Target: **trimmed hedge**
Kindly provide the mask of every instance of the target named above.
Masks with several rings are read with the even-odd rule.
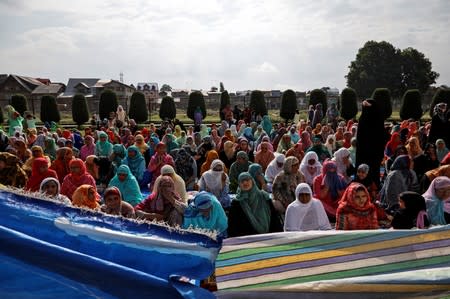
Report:
[[[197,107],[198,105],[202,111],[203,119],[205,119],[207,114],[206,113],[206,107],[204,98],[202,93],[198,91],[195,91],[189,94],[189,98],[187,110],[187,115],[190,119],[194,120],[194,113]]]
[[[280,112],[280,116],[286,120],[286,121],[294,119],[297,108],[297,102],[296,95],[294,91],[290,89],[287,90],[282,93]]]
[[[383,111],[383,119],[386,119],[390,117],[392,113],[392,102],[390,90],[387,88],[377,88],[373,91],[372,98],[373,100],[377,101],[380,105],[380,111]]]
[[[110,112],[116,112],[117,110],[118,105],[118,101],[116,93],[112,91],[107,89],[101,93],[99,104],[99,116],[101,120],[108,119],[109,117]]]
[[[130,101],[129,114],[129,119],[133,119],[138,123],[142,123],[147,121],[148,119],[148,110],[145,99],[145,95],[141,92],[136,91],[132,95]]]
[[[41,106],[40,117],[41,121],[46,122],[53,122],[51,121],[58,123],[61,119],[59,111],[57,105],[55,97],[54,97],[50,95],[46,95],[41,97],[41,103],[40,108]]]
[[[168,96],[166,96],[162,99],[161,103],[159,113],[160,118],[163,120],[167,119],[171,120],[175,118],[176,116],[176,108],[173,97]]]
[[[449,108],[450,106],[450,89],[448,88],[442,88],[442,87],[438,89],[434,95],[433,98],[430,108],[430,112],[429,112],[431,117],[433,116],[434,106],[440,103],[446,103]]]
[[[347,121],[354,118],[357,114],[358,112],[357,99],[357,95],[355,90],[351,88],[346,88],[341,92],[340,103],[340,111],[341,117],[345,119]]]
[[[318,103],[322,104],[323,115],[325,116],[326,115],[327,107],[327,96],[324,90],[320,89],[315,89],[310,92],[310,94],[309,105],[313,105],[315,107]]]
[[[257,116],[258,114],[262,116],[267,115],[268,113],[267,109],[263,92],[258,90],[254,90],[251,92],[250,99],[250,106],[249,104],[250,109],[254,111]]]
[[[220,117],[222,121],[225,117],[222,112],[222,111],[226,106],[231,104],[230,101],[230,97],[228,93],[229,92],[225,90],[221,93],[220,98]]]
[[[25,111],[29,110],[28,109],[28,106],[27,99],[24,95],[20,94],[16,94],[11,97],[11,106],[14,107],[15,110],[20,113],[21,116],[23,116]]]
[[[89,111],[86,99],[84,95],[82,94],[76,94],[72,99],[72,118],[73,120],[78,126],[79,127],[83,124],[89,121]]]
[[[422,95],[418,89],[410,89],[405,92],[402,98],[402,103],[400,111],[400,116],[401,120],[406,120],[410,119],[419,120],[422,116],[423,112],[422,107],[422,99],[423,99]]]

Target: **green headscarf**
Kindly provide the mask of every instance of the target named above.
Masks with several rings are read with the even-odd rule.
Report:
[[[239,202],[241,207],[254,229],[260,234],[269,232],[271,219],[270,200],[271,200],[269,195],[266,191],[259,190],[254,180],[249,172],[244,172],[240,174],[238,179],[239,183],[245,180],[251,179],[253,184],[252,185],[252,189],[249,191],[243,191],[239,188],[238,188],[235,200]]]

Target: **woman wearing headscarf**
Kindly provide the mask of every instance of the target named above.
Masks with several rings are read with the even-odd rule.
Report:
[[[73,158],[73,154],[71,149],[67,147],[62,147],[57,150],[57,153],[56,158],[53,162],[50,168],[56,172],[61,185],[66,175],[70,173],[70,169],[69,164],[70,162]]]
[[[352,137],[351,140],[350,147],[348,149],[350,153],[350,157],[353,166],[356,166],[356,155],[357,145],[357,141],[356,137]]]
[[[81,160],[85,161],[88,156],[93,155],[94,155],[95,151],[95,147],[94,141],[95,141],[93,137],[89,135],[86,135],[84,139],[84,144],[81,148],[79,157],[80,157]]]
[[[386,157],[392,157],[395,153],[395,152],[398,147],[398,146],[402,144],[400,138],[400,134],[397,132],[395,132],[391,135],[390,140],[386,145],[385,149],[385,153],[384,151]]]
[[[256,184],[251,176],[248,172],[244,172],[239,175],[239,187],[237,191],[236,197],[230,208],[228,220],[228,236],[232,237],[259,234],[282,231],[281,223],[273,207],[272,202],[268,193],[257,188]]]
[[[427,190],[423,195],[425,199],[427,208],[427,212],[429,220],[432,225],[444,225],[450,223],[450,178],[441,176],[434,179]]]
[[[221,236],[226,236],[226,233],[228,225],[228,220],[224,210],[220,203],[214,195],[205,191],[203,191],[198,193],[185,211],[184,215],[183,228],[187,229],[191,227],[200,229],[204,229],[216,231]]]
[[[230,169],[231,166],[236,160],[233,142],[227,140],[224,144],[223,147],[224,148],[220,151],[219,152],[219,159],[223,162],[224,162],[226,169]]]
[[[105,190],[103,197],[105,203],[101,207],[101,211],[107,214],[112,215],[119,215],[126,218],[135,218],[135,214],[134,209],[128,202],[122,200],[122,195],[120,191],[117,187],[110,187]]]
[[[175,172],[174,168],[170,165],[164,165],[161,169],[161,174],[156,180],[153,188],[155,189],[162,177],[167,176],[171,177],[174,182],[174,185],[175,191],[180,197],[183,202],[187,203],[188,199],[187,193],[186,192],[186,188],[184,180],[177,174]]]
[[[234,125],[231,125],[229,129],[230,129],[232,135],[236,138],[240,137],[239,136],[239,131],[238,133],[236,125],[232,124]]]
[[[303,176],[299,170],[300,162],[297,158],[293,157],[287,157],[284,162],[283,169],[275,178],[273,183],[272,190],[273,203],[275,208],[282,217],[284,217],[285,211],[288,205],[295,200],[295,190],[297,185],[305,181]]]
[[[271,152],[271,147],[269,142],[265,141],[261,143],[260,147],[256,153],[255,156],[255,163],[258,163],[262,168],[263,172],[265,172],[271,161],[275,160],[275,156],[272,149],[272,151]]]
[[[51,177],[48,177],[41,182],[40,186],[39,191],[52,199],[64,204],[69,205],[71,205],[71,200],[66,196],[62,194],[60,194],[60,185],[59,181],[55,178]]]
[[[74,191],[80,186],[84,184],[90,185],[94,187],[94,188],[97,193],[95,179],[87,172],[85,164],[81,159],[74,159],[69,162],[70,173],[65,177],[61,186],[61,193],[71,199]]]
[[[94,155],[91,155],[86,158],[85,163],[87,173],[88,173],[93,177],[96,182],[100,178],[99,171],[100,170],[99,159],[98,157]]]
[[[352,164],[352,162],[350,158],[350,153],[348,149],[344,148],[341,148],[335,152],[333,156],[334,156],[332,160],[336,162],[337,168],[337,173],[343,176],[347,183],[350,183],[351,180],[351,176],[355,174],[355,169]]]
[[[123,159],[125,159],[127,152],[126,148],[121,144],[114,144],[113,147],[112,153],[109,157],[110,162],[111,161],[114,168],[115,171],[122,163]]]
[[[157,178],[161,173],[161,169],[163,165],[168,165],[175,166],[174,162],[173,157],[166,153],[166,145],[162,142],[160,142],[156,147],[156,151],[154,155],[152,157],[149,164],[148,165],[147,170],[152,174],[152,178],[151,185],[153,186]]]
[[[214,194],[221,204],[224,209],[228,208],[230,204],[229,188],[230,182],[228,176],[224,171],[225,167],[222,161],[217,159],[212,162],[210,170],[207,171],[201,176],[199,182],[198,180],[199,191],[206,191]]]
[[[379,229],[376,208],[370,200],[370,197],[366,188],[362,184],[356,183],[351,183],[346,189],[339,202],[339,207],[337,208],[336,219],[336,230],[358,230]]]
[[[23,163],[31,157],[31,152],[27,147],[25,139],[22,137],[18,137],[20,138],[16,138],[13,145],[16,150],[16,156],[20,159],[21,163]]]
[[[186,144],[187,136],[185,131],[181,131],[180,135],[178,138],[177,137],[175,141],[177,144],[179,149],[180,148],[185,144]]]
[[[174,161],[176,173],[185,181],[186,190],[193,190],[196,178],[197,178],[197,166],[194,158],[188,153],[183,146],[178,152]]]
[[[420,183],[421,187],[421,191],[422,193],[426,191],[431,183],[435,178],[439,176],[443,176],[450,177],[450,164],[446,164],[448,165],[443,165],[435,169],[429,171],[425,173]]]
[[[137,180],[140,186],[143,182],[145,169],[145,160],[141,153],[141,152],[138,147],[134,146],[130,146],[127,150],[127,155],[122,161],[122,165],[127,165],[133,175]]]
[[[275,160],[274,158],[269,164],[265,172],[265,176],[268,182],[267,187],[270,193],[272,190],[272,186],[276,176],[283,170],[283,168],[285,161],[285,156],[282,154],[278,154],[278,152],[275,156]]]
[[[220,158],[219,157],[218,153],[214,150],[211,150],[207,152],[205,162],[201,165],[200,174],[201,175],[205,172],[209,170],[212,162],[216,159]]]
[[[148,154],[149,148],[149,147],[147,143],[146,143],[143,135],[139,134],[135,136],[135,140],[134,145],[135,146],[139,149],[143,157],[146,158],[147,164],[145,165],[147,165],[150,159],[149,152]],[[148,158],[148,162],[147,160]]]
[[[336,140],[334,135],[329,135],[326,140],[325,146],[327,149],[330,156],[331,157],[333,156],[334,152],[336,149]]]
[[[264,173],[261,166],[257,163],[253,163],[249,166],[248,170],[255,182],[257,186],[260,190],[268,191],[267,184],[267,180],[264,175]]]
[[[385,169],[387,175],[391,170],[392,165],[397,157],[401,155],[406,155],[408,154],[407,150],[405,146],[401,144],[401,145],[398,146],[393,155],[386,160],[385,165]]]
[[[165,134],[162,140],[166,145],[167,151],[169,153],[173,150],[179,148],[179,147],[175,140],[175,136],[172,134]]]
[[[288,157],[292,156],[297,158],[301,162],[304,156],[304,153],[302,149],[301,148],[301,144],[297,143],[296,143],[286,152],[285,156]]]
[[[143,198],[140,190],[138,182],[132,173],[127,165],[121,165],[117,170],[116,174],[111,180],[108,185],[108,187],[117,187],[120,191],[122,195],[122,199],[127,202],[133,206],[137,205],[141,202]]]
[[[284,134],[279,143],[277,148],[277,152],[279,153],[286,154],[286,153],[293,145],[292,141],[291,143],[291,138],[289,134]]]
[[[424,174],[428,171],[436,168],[439,167],[440,163],[437,157],[436,149],[434,144],[428,143],[427,143],[424,148],[424,152],[413,159],[413,169],[416,173],[418,180],[421,181]]]
[[[268,134],[270,134],[272,130],[272,123],[270,119],[269,115],[264,115],[261,122],[261,125],[264,131]]]
[[[254,155],[253,150],[250,143],[249,142],[245,137],[240,137],[238,140],[237,147],[236,145],[235,152],[236,156],[238,152],[242,151],[246,153],[249,161],[254,162]]]
[[[230,185],[230,192],[234,193],[237,191],[238,185],[238,178],[240,173],[248,171],[248,169],[251,163],[248,158],[248,155],[243,151],[239,151],[236,156],[236,161],[231,165],[229,173]]]
[[[211,130],[211,136],[212,140],[216,146],[215,149],[218,150],[220,146],[221,138],[218,134],[217,130],[216,129],[212,129],[214,130]]]
[[[237,137],[236,137],[232,134],[231,129],[229,129],[229,128],[224,131],[224,137],[228,138],[226,139],[232,141],[234,143],[237,139]],[[242,134],[241,136],[243,136]]]
[[[99,133],[99,139],[96,143],[95,151],[94,154],[98,157],[104,157],[102,156],[108,157],[111,155],[113,146],[108,140],[108,136],[105,132],[101,131]]]
[[[386,178],[385,183],[380,193],[382,206],[391,213],[395,212],[398,208],[398,195],[403,192],[407,191],[411,191],[418,192],[419,188],[417,177],[414,170],[410,169],[411,161],[410,157],[407,155],[399,155],[395,160],[391,168],[391,170]]]
[[[317,154],[314,152],[310,152],[306,153],[301,162],[300,167],[300,171],[303,175],[305,179],[305,182],[312,188],[313,184],[314,179],[322,173],[322,166],[319,161],[318,158]]]
[[[347,184],[342,176],[337,173],[337,166],[335,162],[330,160],[324,162],[322,169],[322,174],[316,177],[313,182],[313,193],[315,198],[320,199],[324,207],[330,222],[335,222],[336,213],[342,193],[346,190]]]
[[[46,156],[50,157],[51,161],[55,160],[56,158],[56,153],[57,149],[55,141],[52,137],[45,137],[45,145],[44,152]]]
[[[20,161],[19,161],[18,157],[10,153],[6,152],[0,152],[0,184],[13,187],[20,188],[24,187],[27,183],[28,177],[26,173],[21,167]],[[35,158],[34,160],[39,158]],[[48,162],[47,165],[48,168]]]
[[[406,148],[410,157],[413,159],[414,159],[420,155],[423,154],[423,151],[420,145],[419,139],[416,137],[411,137],[408,141],[406,145]]]
[[[40,146],[34,145],[31,149],[32,156],[26,161],[22,167],[28,175],[31,174],[32,166],[32,164],[35,158],[43,157],[47,159],[48,160],[49,168],[51,165],[51,161],[49,157],[44,155],[44,151],[43,150]]]
[[[427,228],[429,224],[428,218],[426,212],[426,205],[424,197],[419,194],[415,192],[405,191],[407,192],[402,192],[399,196],[399,209],[394,215],[392,220],[391,225],[394,229],[411,229],[415,227],[421,229]]]
[[[301,134],[300,143],[303,151],[305,152],[312,146],[312,142],[311,137],[309,133],[310,132],[304,131]]]
[[[75,191],[72,196],[72,206],[87,208],[96,210],[100,208],[100,206],[98,202],[100,198],[94,187],[86,184],[87,185],[82,185],[78,187]]]
[[[327,159],[330,159],[332,156],[329,151],[327,147],[324,144],[323,146],[323,141],[321,135],[315,135],[313,138],[313,144],[306,152],[306,153],[311,151],[315,152],[318,156],[319,157],[319,161],[323,162],[324,161]]]
[[[206,124],[201,124],[200,127],[200,135],[202,139],[206,137],[207,136],[209,136],[209,132],[208,128]]]
[[[32,191],[30,192],[35,192],[39,190],[41,182],[46,178],[51,177],[53,177],[57,179],[58,177],[55,171],[48,168],[48,161],[44,158],[36,158],[33,162],[31,175],[26,183],[25,190]]]
[[[187,206],[175,191],[174,182],[169,176],[164,176],[159,180],[159,184],[155,186],[152,193],[142,202],[135,207],[135,210],[137,217],[149,220],[154,220],[167,222],[171,226],[181,226],[183,222],[183,215]]]
[[[442,139],[438,139],[435,144],[436,146],[436,152],[438,161],[441,162],[448,153],[450,152],[446,145],[444,140]]]
[[[122,106],[123,105],[118,105],[116,113],[116,119],[122,122],[123,126],[125,126],[127,125],[126,120],[126,113]]]
[[[128,137],[132,135],[130,129],[128,128],[123,128],[121,136],[121,143],[125,145],[126,144],[128,143]]]
[[[331,226],[329,222],[324,208],[320,200],[313,198],[311,187],[305,183],[300,183],[296,188],[295,192],[296,200],[291,203],[286,209],[284,227],[284,231],[298,231],[321,230],[330,230]]]

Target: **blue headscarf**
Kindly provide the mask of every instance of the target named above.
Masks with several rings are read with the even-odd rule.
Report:
[[[96,143],[95,150],[95,155],[99,157],[104,156],[108,157],[111,155],[113,146],[108,140],[107,138],[106,141],[103,141],[99,140],[103,137],[109,138],[108,137],[108,135],[104,132],[100,132],[99,135],[99,139]]]
[[[271,133],[272,129],[272,123],[269,116],[268,115],[264,115],[262,120],[261,122],[261,126],[262,126],[264,131],[269,135]]]
[[[261,175],[264,179],[267,184],[267,180],[264,175],[261,164],[256,163],[252,163],[249,167],[248,169],[248,173],[252,176],[259,188],[261,189],[262,187],[259,182],[256,178],[259,175]]]
[[[156,151],[155,150],[156,146],[160,141],[160,140],[157,136],[153,135],[152,135],[149,140],[148,142],[149,148],[149,152],[150,156],[153,156]],[[150,139],[153,143],[153,146],[150,142]]]
[[[122,194],[123,200],[129,203],[133,206],[135,206],[140,203],[143,199],[138,183],[136,179],[131,172],[127,165],[121,165],[117,170],[116,174],[111,180],[108,186],[109,187],[113,186],[118,188]],[[127,175],[124,181],[120,181],[118,177],[119,174],[125,174]]]
[[[220,203],[214,195],[206,191],[202,191],[197,194],[194,199],[186,210],[184,216],[183,228],[187,228],[191,226],[197,228],[212,230],[216,230],[221,236],[225,233],[228,226],[228,222],[227,217]],[[200,210],[211,209],[208,218],[204,217],[200,211]]]
[[[135,176],[138,181],[141,181],[143,178],[145,170],[145,159],[142,155],[138,147],[133,145],[133,146],[128,147],[127,152],[135,151],[135,155],[132,159],[128,154],[122,161],[122,164],[125,165],[129,166],[131,173]]]
[[[444,212],[444,203],[448,198],[441,199],[436,196],[436,189],[446,188],[450,188],[450,178],[443,176],[439,176],[434,179],[427,190],[423,195],[426,200],[427,212],[430,219],[431,224],[436,225],[445,225],[446,223]]]

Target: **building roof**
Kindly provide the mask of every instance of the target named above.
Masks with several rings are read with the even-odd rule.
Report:
[[[137,83],[137,87],[135,87],[139,90],[143,90],[145,85],[148,85],[152,90],[152,87],[156,87],[155,88],[158,92],[158,83],[144,82],[139,82],[141,83]]]
[[[33,96],[35,94],[54,94],[56,95],[60,93],[64,90],[64,85],[60,83],[51,83],[48,85],[42,85],[35,88],[32,92]]]
[[[90,88],[90,93],[93,94],[94,90],[90,87],[95,87],[95,86],[100,79],[94,78],[70,78],[67,85],[65,92],[61,95],[59,96],[64,97],[72,97],[78,92],[75,87],[81,83],[89,88]]]
[[[9,78],[11,78],[17,82],[26,90],[31,93],[37,86],[39,86],[46,85],[41,82],[37,80],[34,78],[22,76],[12,74],[2,81],[4,82]]]

